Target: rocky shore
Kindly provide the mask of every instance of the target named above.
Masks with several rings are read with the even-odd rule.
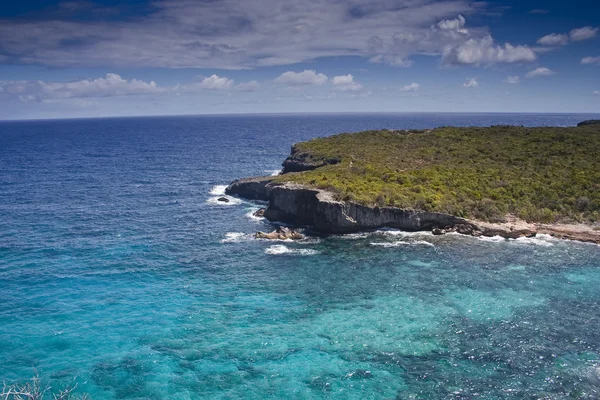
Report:
[[[492,223],[470,220],[446,214],[409,210],[392,207],[371,207],[349,202],[336,201],[333,194],[326,191],[289,183],[279,183],[272,177],[255,177],[237,180],[230,184],[226,190],[226,194],[257,200],[267,201],[268,205],[264,212],[264,217],[272,221],[284,222],[299,226],[308,226],[318,232],[328,234],[340,234],[385,228],[390,228],[408,231],[432,231],[436,236],[453,232],[474,236],[499,236],[510,239],[546,234],[559,238],[600,244],[600,230],[586,225],[546,224],[534,224],[511,218],[505,223]]]
[[[279,221],[298,226],[307,226],[318,232],[328,234],[340,234],[384,228],[390,228],[408,231],[431,231],[437,235],[453,232],[475,236],[500,236],[506,238],[532,237],[538,234],[548,234],[558,238],[590,242],[600,244],[600,226],[564,224],[549,224],[529,223],[507,215],[503,223],[493,223],[471,220],[439,212],[430,212],[387,206],[369,206],[350,201],[339,201],[332,192],[305,185],[286,181],[280,177],[263,176],[235,180],[226,189],[226,194],[254,200],[267,201],[268,205],[264,211],[264,217],[271,221]],[[284,161],[282,175],[299,173],[342,162],[338,157],[317,157],[313,154],[301,151],[298,146],[293,146],[290,156]],[[599,121],[586,121],[581,124],[597,124]]]

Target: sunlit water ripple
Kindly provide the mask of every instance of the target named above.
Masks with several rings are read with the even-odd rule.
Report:
[[[409,399],[600,398],[600,246],[561,241],[545,236],[522,240],[487,239],[386,230],[342,236],[314,237],[302,242],[275,242],[253,239],[253,232],[273,228],[266,220],[251,216],[259,205],[234,198],[226,204],[217,201],[228,181],[243,176],[276,173],[293,142],[344,131],[378,128],[422,128],[443,125],[570,125],[592,116],[554,115],[380,115],[138,118],[126,119],[0,123],[0,380],[11,381],[29,378],[36,372],[55,387],[75,382],[95,399],[197,399],[270,398]]]

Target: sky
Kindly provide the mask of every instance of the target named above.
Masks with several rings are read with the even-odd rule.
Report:
[[[341,112],[511,112],[600,113],[600,5],[597,0],[545,1],[532,0],[476,2],[464,0],[203,0],[60,1],[25,0],[1,2],[0,9],[0,119],[72,118],[85,117],[243,113]]]

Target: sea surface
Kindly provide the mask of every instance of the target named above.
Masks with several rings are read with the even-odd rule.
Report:
[[[216,200],[230,181],[240,177],[276,173],[295,142],[342,132],[381,128],[426,128],[444,125],[485,125],[498,124],[569,126],[599,115],[469,114],[346,114],[170,117],[0,122],[0,382],[22,381],[36,375],[54,388],[77,383],[77,391],[101,399],[600,399],[600,246],[557,240],[546,236],[519,240],[488,239],[387,230],[343,236],[313,237],[300,243],[253,240],[252,233],[275,226],[251,215],[261,204],[232,198],[227,205]]]

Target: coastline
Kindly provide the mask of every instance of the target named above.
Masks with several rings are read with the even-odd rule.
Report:
[[[560,239],[600,244],[600,226],[581,224],[553,224],[531,223],[509,216],[506,222],[493,223],[462,218],[448,214],[409,210],[393,207],[368,206],[350,202],[335,200],[333,193],[324,190],[297,184],[277,182],[272,175],[239,179],[233,182],[226,189],[226,194],[253,200],[267,201],[268,205],[263,216],[270,221],[284,222],[299,226],[307,226],[320,233],[329,234],[345,234],[384,228],[390,228],[408,231],[430,231],[437,235],[455,232],[466,235],[491,237],[498,236],[508,239],[515,239],[521,237],[532,237],[538,234],[547,234]]]
[[[599,200],[591,188],[598,187],[594,153],[579,153],[575,151],[585,144],[597,146],[599,120],[582,121],[574,128],[534,128],[524,131],[517,127],[496,127],[468,129],[442,128],[419,131],[370,131],[340,134],[293,145],[279,175],[247,178],[234,181],[224,191],[230,195],[269,202],[263,216],[269,220],[310,227],[319,233],[340,234],[388,228],[410,231],[430,231],[437,235],[453,232],[475,236],[499,236],[510,239],[546,234],[559,238],[600,244],[600,226],[597,209]],[[399,187],[406,188],[409,196],[427,191],[431,198],[448,199],[453,207],[420,207],[428,201],[423,195],[420,201],[399,203],[387,201]],[[491,152],[481,133],[498,136],[524,147],[530,146],[530,152],[518,159],[502,142],[494,142],[499,148]],[[506,205],[517,204],[525,192],[536,198],[537,203],[529,203],[529,210]],[[428,166],[427,162],[435,166],[425,177],[404,177],[403,171],[418,171]],[[489,212],[480,212],[474,207],[461,209],[459,202],[474,203]],[[548,142],[549,138],[555,140],[557,147],[539,148],[540,141]],[[552,221],[588,220],[597,222],[583,223],[547,222]],[[547,172],[553,168],[555,173],[550,180],[539,171]],[[507,196],[513,183],[517,187],[514,197]],[[502,198],[500,209],[490,198]],[[553,202],[561,206],[553,211],[547,208]],[[489,180],[477,181],[479,173],[487,176]],[[446,181],[454,182],[449,194]],[[454,172],[455,165],[469,165]],[[555,164],[562,165],[559,175]],[[563,159],[557,159],[555,154],[563,154]],[[448,147],[448,155],[444,155],[444,146]],[[513,174],[499,173],[510,169]],[[450,169],[454,174],[442,175]],[[589,219],[582,218],[585,210]],[[470,181],[471,187],[461,183]]]

